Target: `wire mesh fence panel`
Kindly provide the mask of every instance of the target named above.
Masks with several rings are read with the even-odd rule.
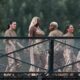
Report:
[[[49,45],[48,47],[49,42],[44,40],[38,39],[34,39],[36,40],[32,40],[30,44],[33,45],[35,46],[33,46],[29,48],[30,54],[30,63],[36,66],[32,66],[31,64],[29,71],[32,72],[46,72],[47,70],[45,69],[48,69],[48,55]],[[38,45],[35,45],[36,43]]]
[[[57,72],[78,72],[79,70],[78,71],[79,61],[77,64],[77,60],[78,62],[80,57],[78,57],[79,55],[79,49],[80,51],[79,44],[79,40],[75,39],[58,39],[60,40],[55,40],[54,43],[55,44],[54,47],[54,71]]]
[[[0,67],[0,71],[3,72],[42,72],[46,71],[47,68],[48,70],[48,48],[49,50],[48,45],[48,41],[44,41],[44,40],[42,41],[38,40],[38,42],[34,42],[30,41],[33,43],[29,43],[31,42],[27,39],[16,39],[16,42],[12,45],[7,43],[6,44],[2,38],[0,41],[0,54],[1,52],[0,57],[0,65],[1,63]],[[29,70],[32,68],[30,67],[34,67],[34,71],[33,68],[31,69],[33,70]],[[14,39],[10,39],[13,41],[14,41]],[[35,39],[34,41],[36,41]]]
[[[4,39],[0,39],[0,72],[47,72],[45,73],[50,72],[47,70],[51,70],[49,66],[49,58],[52,58],[48,55],[51,55],[50,50],[51,50],[50,43],[50,39],[39,39],[41,38],[37,39],[11,39],[12,42],[14,42],[13,45],[6,43],[5,43]],[[79,39],[55,39],[53,42],[53,48],[54,52],[52,53],[55,54],[51,57],[53,57],[53,72],[80,72],[80,60],[79,62],[80,58],[80,43]],[[5,40],[7,40],[6,38]]]

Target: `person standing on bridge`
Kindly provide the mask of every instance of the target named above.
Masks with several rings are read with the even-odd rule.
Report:
[[[62,66],[63,64],[64,59],[63,58],[63,49],[60,42],[58,42],[63,40],[60,39],[55,39],[54,42],[54,69],[56,69]],[[58,29],[58,23],[54,21],[50,23],[49,30],[50,32],[48,36],[51,37],[62,37],[63,36],[63,32]],[[57,69],[57,71],[58,71],[58,70]]]
[[[76,61],[76,56],[75,56],[73,47],[70,47],[75,45],[74,44],[74,39],[64,39],[63,42],[67,44],[63,44],[64,46],[64,53],[63,53],[65,61],[65,65],[71,64],[72,62]],[[74,26],[72,24],[68,24],[70,25],[66,26],[65,33],[63,36],[64,37],[74,37],[74,33],[73,35],[74,30]],[[76,70],[76,66],[74,64],[73,66],[71,65],[69,66],[68,66],[64,68],[64,72],[68,72],[75,71]],[[70,45],[71,46],[69,46],[69,45]]]
[[[34,46],[33,45],[30,49],[30,58],[31,64],[32,64],[36,65],[34,66],[33,66],[31,65],[29,71],[32,72],[45,71],[43,70],[45,68],[46,59],[45,56],[46,58],[44,50],[45,50],[45,49],[43,45],[45,43],[41,43],[39,44],[38,44]],[[40,25],[40,18],[38,17],[33,17],[29,27],[29,32],[28,36],[31,37],[43,37],[45,34],[43,30],[41,30]],[[43,39],[32,39],[34,40],[31,39],[29,40],[30,44],[35,44],[43,41]],[[41,69],[37,67],[34,67],[37,66],[38,66],[42,68],[44,68],[42,69]]]
[[[17,52],[9,54],[11,52],[15,51],[16,50],[16,46],[17,44],[20,48],[24,48],[23,47],[17,40],[13,39],[6,39],[4,40],[5,46],[5,50],[9,57],[10,56],[9,58],[8,56],[8,64],[6,68],[5,72],[16,72],[19,67],[20,69],[21,64],[20,61],[13,59],[14,58],[21,60],[20,56]],[[4,36],[7,37],[17,37],[17,35],[15,31],[16,27],[16,22],[15,21],[11,21],[8,26],[8,28],[5,32]],[[10,58],[11,57],[13,58]]]

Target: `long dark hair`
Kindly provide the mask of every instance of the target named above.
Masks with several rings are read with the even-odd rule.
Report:
[[[9,29],[11,24],[16,21],[10,21],[8,25],[7,24],[7,29]]]
[[[67,33],[67,29],[68,29],[70,25],[71,25],[73,24],[68,24],[65,29],[64,32],[64,34]]]

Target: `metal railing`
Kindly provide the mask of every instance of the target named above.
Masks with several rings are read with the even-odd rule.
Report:
[[[79,63],[80,61],[73,62],[67,65],[59,67],[60,68],[54,69],[53,61],[54,63],[54,47],[53,49],[54,45],[54,41],[56,41],[62,44],[64,44],[78,50],[80,50],[80,48],[67,44],[56,40],[57,39],[80,39],[80,37],[0,37],[0,39],[46,39],[44,41],[34,44],[27,46],[18,50],[16,50],[7,54],[2,54],[1,52],[0,56],[0,60],[1,58],[7,56],[5,57],[10,57],[11,58],[19,61],[26,64],[34,66],[41,69],[45,70],[47,70],[33,64],[31,64],[22,60],[21,60],[8,56],[10,54],[21,51],[25,49],[29,48],[42,43],[48,41],[49,41],[49,50],[46,51],[49,51],[49,56],[48,61],[49,59],[48,63],[49,61],[48,66],[49,66],[48,69],[47,73],[49,74],[53,74],[56,70],[61,69],[63,69],[65,67]]]

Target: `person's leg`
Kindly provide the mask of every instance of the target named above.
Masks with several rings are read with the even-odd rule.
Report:
[[[8,64],[6,68],[5,72],[13,72],[17,70],[15,69],[15,60],[13,59],[12,58],[14,58],[14,53],[12,53],[7,56],[10,56],[10,57],[8,57]],[[7,51],[5,52],[9,53],[13,51],[13,49],[11,47],[10,48],[7,48]],[[11,59],[10,57],[12,57]]]
[[[45,69],[46,63],[47,63],[46,59],[47,55],[44,53],[40,54],[40,56],[41,66],[40,67],[44,69]],[[41,72],[44,72],[44,70],[40,69]]]
[[[34,54],[34,63],[35,65],[40,67],[40,54]],[[37,67],[35,67],[35,72],[39,72],[40,69]]]
[[[64,53],[65,65],[67,65],[71,63],[71,57],[70,59],[71,50],[69,49],[65,49]],[[71,65],[67,67],[65,67],[65,71],[67,72],[71,72],[72,70],[72,65]]]
[[[33,64],[34,64],[34,51],[32,46],[30,49],[30,63]],[[35,67],[31,65],[30,66],[29,72],[35,72]]]
[[[46,53],[46,57],[44,58],[46,58],[45,69],[48,69],[48,61],[49,53]]]
[[[17,69],[19,69],[21,66],[21,62],[19,60],[21,60],[19,53],[15,53],[15,58],[18,59],[18,60],[15,60],[16,68]]]

